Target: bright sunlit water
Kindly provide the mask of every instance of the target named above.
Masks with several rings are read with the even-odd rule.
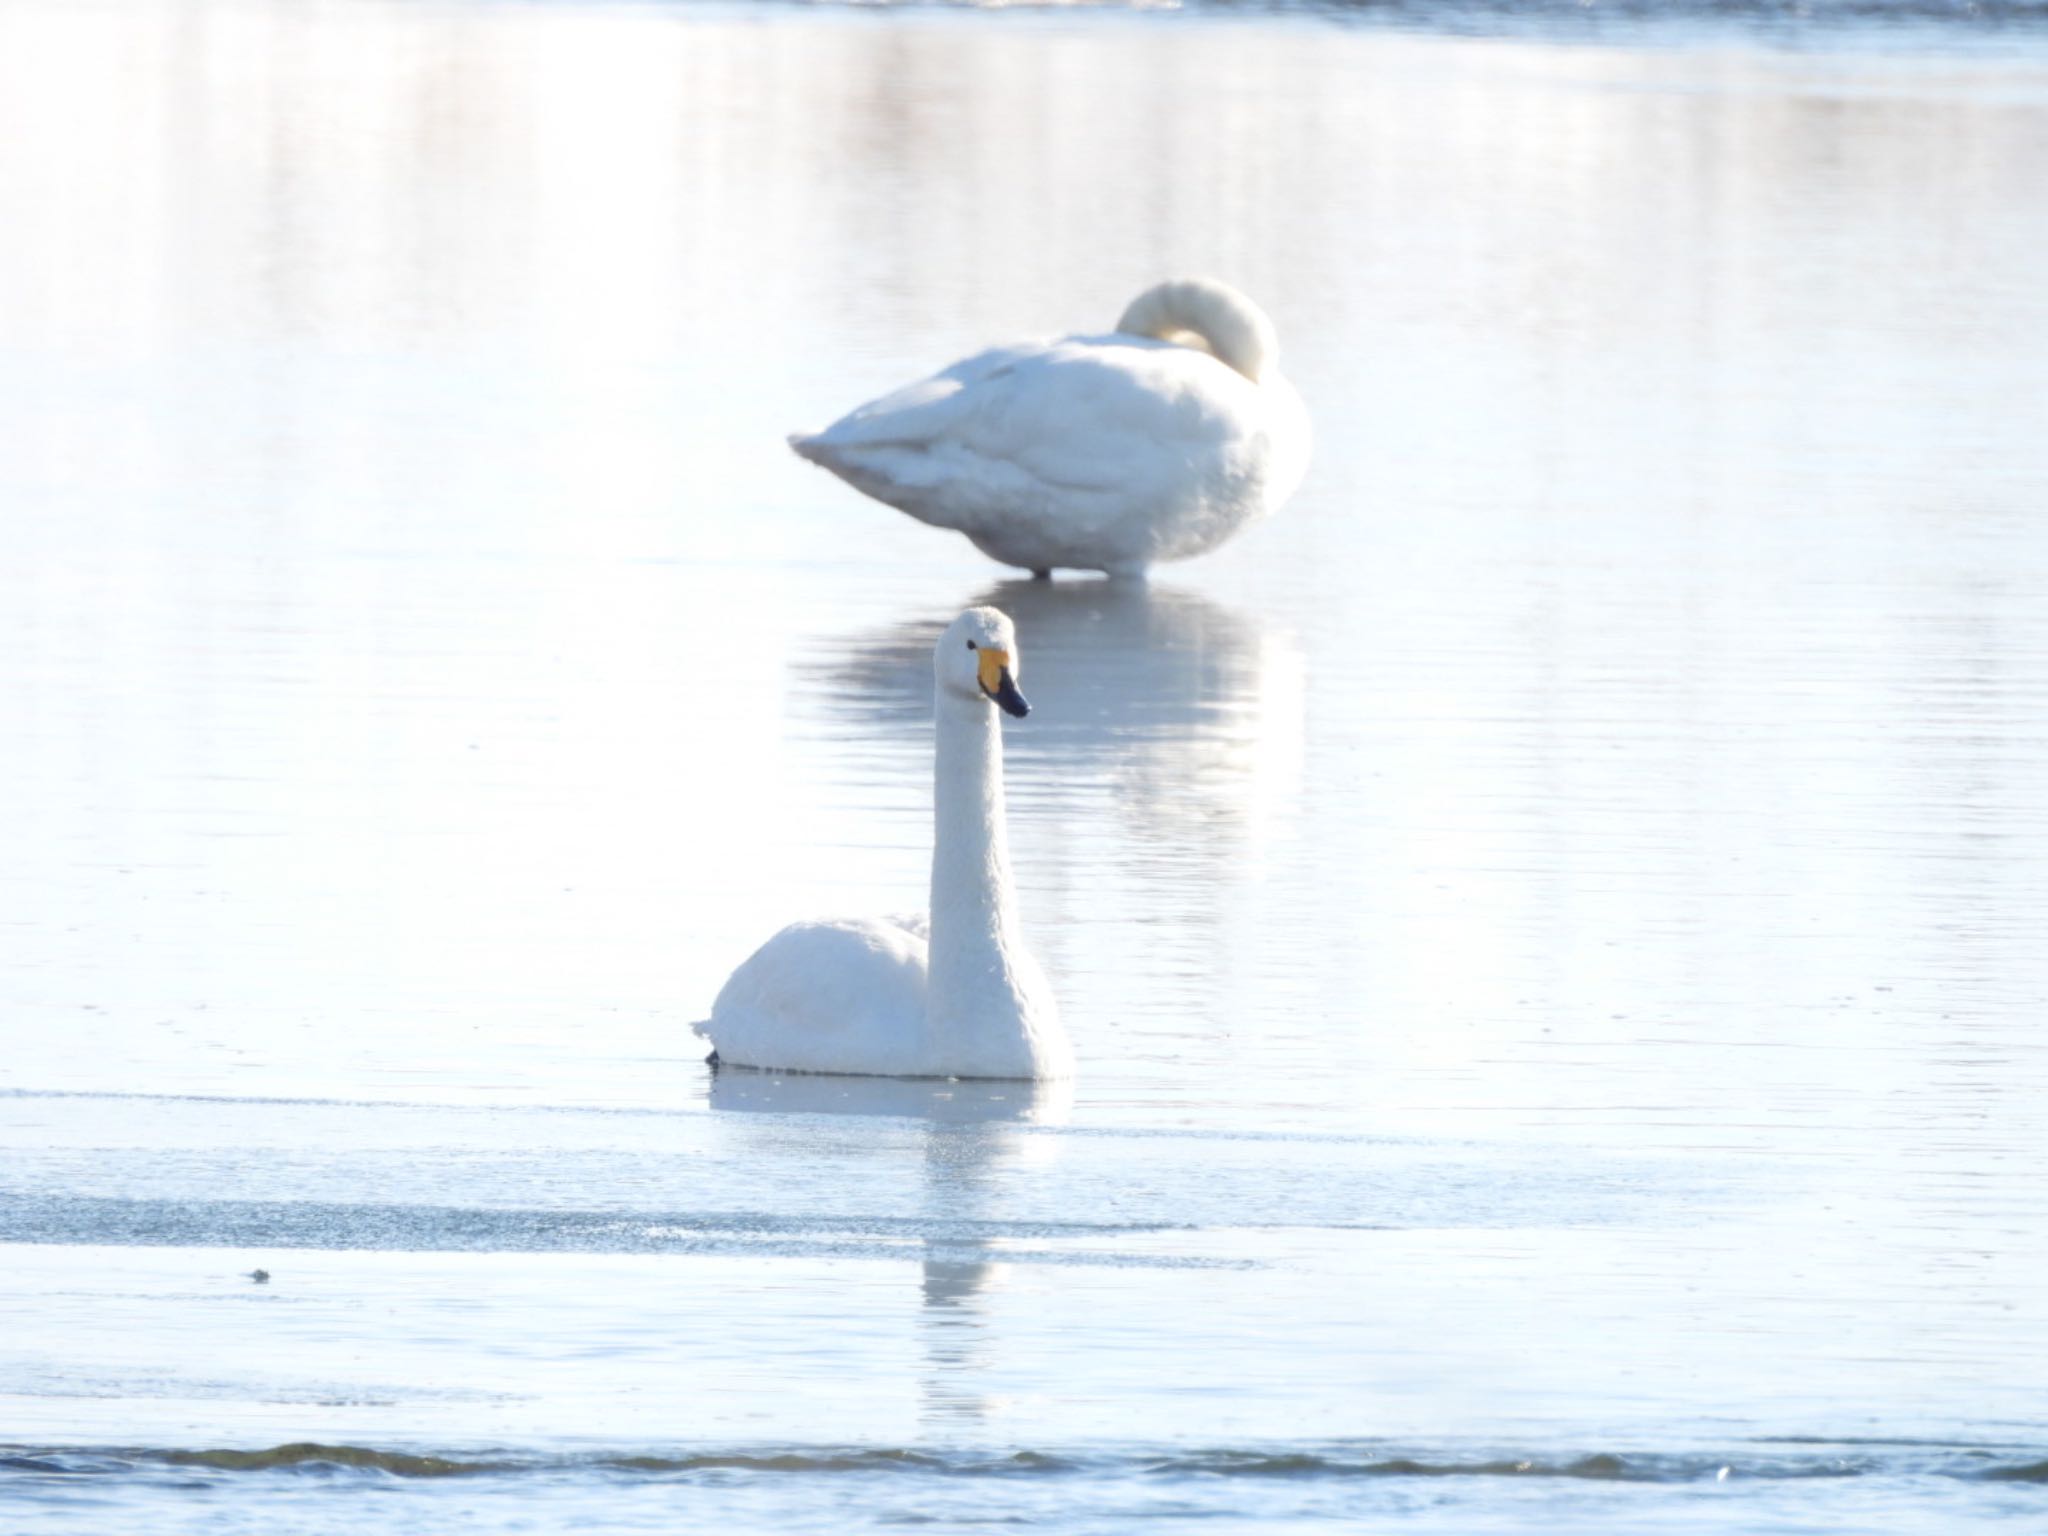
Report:
[[[1797,30],[1521,26],[1473,37],[1274,15],[17,0],[0,8],[0,1020],[0,1523],[9,1533],[966,1528],[1523,1531],[2041,1530],[2048,1504],[2048,34],[1947,17]],[[1265,304],[1320,432],[1311,478],[1281,517],[1144,589],[1024,582],[795,460],[781,438],[990,340],[1107,325],[1142,285],[1183,270],[1226,276]],[[1083,1061],[1071,1088],[710,1078],[687,1027],[750,948],[791,917],[917,907],[929,856],[929,641],[961,606],[991,600],[1017,618],[1031,718],[1005,727],[1023,912]]]

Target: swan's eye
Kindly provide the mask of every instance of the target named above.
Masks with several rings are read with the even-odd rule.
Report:
[[[970,650],[970,651],[978,649],[976,643],[970,639],[966,641],[966,648]]]

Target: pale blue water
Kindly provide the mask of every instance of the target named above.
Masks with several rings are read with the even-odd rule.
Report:
[[[15,0],[0,16],[0,787],[0,1527],[10,1532],[968,1528],[2030,1532],[2048,1521],[2048,768],[2048,40],[2025,7],[1592,8],[1160,13]],[[1320,433],[1312,478],[1279,519],[1143,590],[1025,583],[796,462],[780,436],[992,339],[1107,324],[1140,286],[1179,269],[1222,273],[1267,304]],[[790,917],[915,906],[928,856],[928,642],[937,624],[979,600],[1016,616],[1033,715],[1005,732],[1023,908],[1084,1064],[1070,1090],[710,1078],[688,1033],[733,964]]]

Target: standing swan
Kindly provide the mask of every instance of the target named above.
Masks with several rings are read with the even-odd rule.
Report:
[[[1293,492],[1307,467],[1309,420],[1296,392],[1279,373],[1277,340],[1268,318],[1247,296],[1217,281],[1196,279],[1162,283],[1133,299],[1112,333],[1010,345],[983,352],[853,411],[819,434],[791,436],[791,447],[866,493],[936,527],[958,530],[991,558],[1045,575],[1057,566],[1141,577],[1150,564],[1205,554],[1244,526],[1276,510]]]
[[[877,918],[795,923],[775,935],[732,973],[697,1032],[714,1043],[714,1064],[802,1072],[914,1077],[1044,1079],[1071,1076],[1073,1057],[1050,988],[1023,941],[1008,860],[997,708],[1022,718],[1029,708],[1014,684],[1018,667],[1012,622],[996,608],[978,607],[961,614],[941,636],[934,651],[935,825],[929,920]]]

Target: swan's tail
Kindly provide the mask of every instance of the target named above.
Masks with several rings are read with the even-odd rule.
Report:
[[[873,455],[863,455],[858,445],[849,445],[834,437],[832,428],[821,432],[788,434],[786,440],[792,451],[805,460],[826,470],[871,495],[880,494],[864,482],[863,472],[872,468],[868,461]]]
[[[1116,328],[1123,333],[1197,345],[1254,382],[1278,365],[1278,344],[1270,320],[1244,293],[1214,279],[1196,278],[1163,282],[1138,295],[1127,307]]]
[[[846,442],[832,435],[828,425],[823,432],[790,432],[787,444],[799,459],[808,459],[820,469],[826,469],[866,491],[858,476],[864,467],[858,442]]]

